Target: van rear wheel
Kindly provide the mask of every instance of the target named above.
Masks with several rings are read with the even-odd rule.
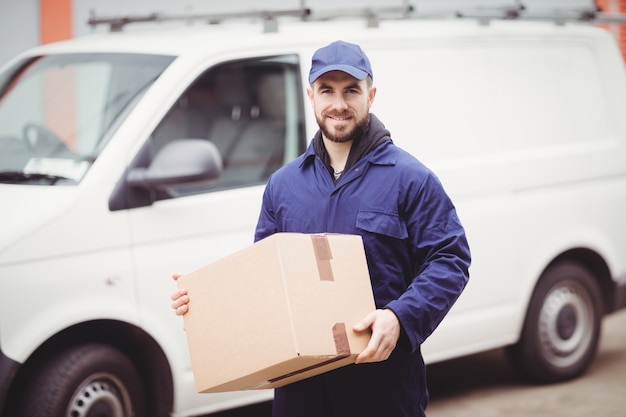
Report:
[[[583,373],[594,359],[598,346],[603,308],[603,303],[599,287],[595,278],[588,270],[576,262],[564,261],[553,265],[544,272],[532,296],[519,342],[507,350],[514,367],[524,376],[534,382],[547,383],[571,379]]]
[[[20,416],[35,417],[144,417],[146,403],[140,377],[131,361],[119,351],[109,346],[98,344],[90,344],[77,347],[61,352],[46,362],[40,369],[35,377],[30,380],[22,398]]]

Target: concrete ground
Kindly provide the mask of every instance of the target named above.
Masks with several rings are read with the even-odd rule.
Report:
[[[626,310],[606,318],[603,324],[603,332],[597,356],[588,371],[576,380],[550,385],[533,386],[520,381],[507,363],[502,350],[494,351],[433,365],[428,368],[430,381],[431,403],[427,411],[428,417],[464,417],[469,416],[492,417],[544,417],[626,417]]]

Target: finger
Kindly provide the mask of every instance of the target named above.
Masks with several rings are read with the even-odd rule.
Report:
[[[370,353],[369,349],[366,349],[363,351],[356,357],[355,362],[357,364],[373,362],[372,361],[370,357]]]
[[[186,294],[176,298],[172,297],[173,301],[172,300],[171,306],[175,311],[176,315],[181,315],[185,314],[188,310],[188,306],[189,298]]]
[[[173,299],[171,305],[173,309],[176,309],[182,306],[187,304],[189,300],[188,296],[184,295],[183,296]]]
[[[371,338],[366,347],[356,358],[355,363],[362,363],[373,362],[377,361],[377,357],[380,346],[380,337],[377,333],[373,333]]]
[[[173,293],[170,298],[174,301],[184,296],[187,296],[187,290],[185,289],[179,289]]]
[[[182,274],[176,273],[171,275],[173,276],[172,277],[175,281],[182,276]]]
[[[186,304],[184,304],[175,309],[175,311],[176,315],[181,316],[187,313],[188,311],[188,305]]]
[[[382,361],[387,360],[394,349],[390,349],[388,345],[384,344],[378,344],[378,345],[366,348],[361,354],[359,354],[355,360],[355,363],[363,363],[378,362]]]
[[[355,360],[355,363],[364,363],[372,361],[372,356],[375,352],[377,348],[378,343],[376,339],[378,334],[373,333],[365,349],[359,354]],[[375,312],[371,312],[362,320],[353,326],[353,330],[356,332],[370,331],[374,323],[375,319]]]
[[[377,362],[379,361],[376,348],[367,348],[359,354],[355,360],[355,363],[359,364],[362,363],[366,363]]]
[[[364,319],[357,323],[353,326],[353,330],[356,332],[362,332],[370,329],[374,322],[375,312],[372,312],[367,315]]]

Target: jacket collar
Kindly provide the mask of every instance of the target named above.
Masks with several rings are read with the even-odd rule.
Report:
[[[379,145],[368,154],[361,159],[369,163],[377,165],[395,165],[397,160],[397,155],[391,150],[395,146],[393,143],[391,139]],[[314,149],[313,142],[312,140],[303,155],[299,167],[303,168],[313,163],[313,162],[317,156]]]

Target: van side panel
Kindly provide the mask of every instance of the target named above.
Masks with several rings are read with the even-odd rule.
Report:
[[[544,268],[560,254],[578,246],[602,254],[613,267],[614,276],[624,275],[623,249],[626,245],[626,225],[613,223],[626,211],[626,149],[623,118],[617,115],[624,110],[624,73],[607,74],[603,52],[609,37],[600,35],[581,38],[571,35],[561,37],[501,36],[434,40],[382,47],[373,43],[367,46],[371,60],[377,63],[375,83],[379,89],[372,111],[390,128],[394,141],[417,156],[437,173],[455,202],[467,232],[473,254],[471,277],[467,288],[444,322],[424,345],[426,361],[433,362],[516,342],[533,289]]]

